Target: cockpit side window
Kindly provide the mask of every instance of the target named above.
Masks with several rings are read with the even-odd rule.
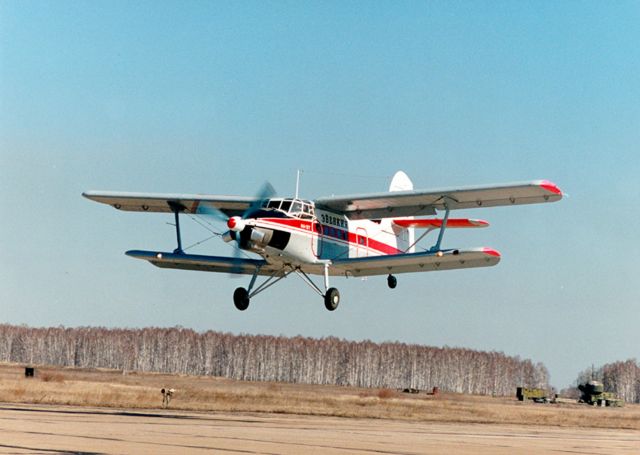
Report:
[[[270,200],[267,206],[269,208],[274,209],[278,209],[280,206],[281,201],[279,200]]]
[[[293,201],[293,202],[291,205],[290,213],[294,215],[297,214],[299,214],[302,210],[302,203],[299,201]]]
[[[291,205],[291,201],[289,200],[283,200],[281,205],[280,208],[282,211],[289,212]]]

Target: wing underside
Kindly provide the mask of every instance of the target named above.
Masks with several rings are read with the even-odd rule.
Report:
[[[445,250],[438,253],[429,252],[376,256],[335,260],[331,263],[329,273],[334,276],[365,276],[458,269],[495,266],[500,260],[500,253],[488,247],[462,250]],[[137,250],[132,250],[125,253],[131,257],[145,260],[158,267],[163,268],[250,275],[255,274],[266,276],[281,276],[291,269],[280,264],[272,264],[260,259],[238,258]],[[313,274],[323,274],[322,264],[300,266],[305,272]]]
[[[476,248],[461,250],[445,250],[438,253],[429,252],[367,257],[363,258],[339,259],[333,261],[332,267],[346,275],[357,276],[363,276],[417,272],[421,272],[495,266],[500,260],[500,254],[495,250],[488,248]]]
[[[258,275],[273,275],[278,276],[283,274],[283,268],[268,264],[265,260],[257,259],[224,257],[187,254],[182,253],[180,254],[165,252],[134,250],[125,252],[127,255],[134,258],[145,260],[158,267],[164,268],[238,274],[248,274],[253,275],[258,268]]]
[[[205,208],[212,207],[223,212],[228,216],[240,216],[255,202],[255,198],[218,195],[203,195],[160,193],[144,193],[101,191],[88,191],[83,193],[84,197],[94,201],[110,205],[119,210],[145,212],[175,212],[177,207],[181,212],[194,214]]]
[[[461,209],[516,205],[537,203],[554,202],[562,199],[562,191],[554,184],[545,180],[538,180],[529,182],[497,185],[493,185],[432,190],[416,190],[341,196],[324,197],[316,200],[316,206],[346,215],[351,219],[381,218],[434,215],[436,211],[448,208],[452,210]]]

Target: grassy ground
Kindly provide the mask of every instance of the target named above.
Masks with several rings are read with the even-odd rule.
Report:
[[[436,396],[424,394],[405,394],[394,390],[273,383],[242,382],[220,378],[114,371],[37,367],[35,378],[24,378],[24,365],[0,364],[0,402],[47,404],[138,409],[162,408],[161,388],[176,388],[170,408],[179,410],[229,412],[255,412],[447,422],[486,423],[628,429],[640,430],[640,405],[627,405],[623,408],[596,408],[575,403],[546,404],[522,403],[511,397],[496,398],[443,393]]]

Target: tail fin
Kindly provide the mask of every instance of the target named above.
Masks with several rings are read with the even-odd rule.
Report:
[[[393,223],[392,218],[383,220],[385,227],[392,231],[397,235],[398,249],[408,252],[414,252],[414,245],[415,233],[414,227],[404,228]],[[394,175],[390,184],[389,190],[390,192],[403,191],[408,191],[413,190],[413,183],[406,173],[402,171],[397,171]]]
[[[413,184],[412,182],[405,172],[401,171],[397,171],[394,175],[391,182],[389,189],[390,192],[400,191],[404,191],[413,190]]]

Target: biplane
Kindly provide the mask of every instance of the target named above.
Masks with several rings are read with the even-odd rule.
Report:
[[[404,172],[398,171],[393,178],[388,192],[322,197],[312,200],[276,197],[269,185],[257,197],[241,197],[221,195],[163,194],[102,191],[86,191],[84,197],[125,211],[173,213],[178,246],[172,251],[129,250],[125,255],[147,261],[158,267],[165,268],[250,275],[248,288],[239,287],[234,291],[233,300],[237,310],[246,310],[252,298],[293,273],[297,275],[324,299],[325,308],[333,312],[338,306],[341,298],[338,289],[329,285],[330,277],[359,277],[386,275],[389,288],[396,288],[397,274],[495,266],[500,260],[500,253],[492,248],[443,248],[443,237],[447,229],[482,228],[489,225],[485,220],[466,218],[450,218],[450,212],[456,210],[553,202],[562,199],[562,191],[550,181],[538,180],[520,183],[426,190],[414,190],[412,182]],[[183,250],[179,219],[186,214],[213,217],[227,224],[220,236],[225,242],[233,244],[239,253],[254,253],[259,257],[226,257],[187,253]],[[435,242],[430,248],[418,245],[432,231],[437,231]],[[310,275],[321,275],[325,282],[318,286]],[[257,285],[258,277],[265,278]]]

